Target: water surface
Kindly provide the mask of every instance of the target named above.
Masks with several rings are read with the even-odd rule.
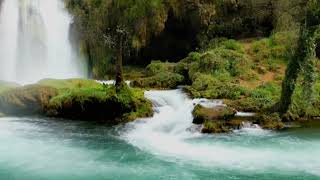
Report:
[[[140,120],[124,126],[110,127],[101,123],[61,120],[32,117],[18,118],[14,117],[6,118],[0,118],[0,179],[26,180],[54,180],[61,179],[68,180],[143,179],[180,179],[184,180],[195,179],[240,180],[256,179],[267,180],[271,179],[310,180],[320,179],[320,132],[318,128],[304,128],[281,132],[274,132],[257,129],[245,129],[226,135],[202,135],[191,130],[192,120],[190,111],[197,100],[190,100],[177,90],[160,92],[155,91],[146,93],[147,97],[154,101],[156,113],[153,118]]]

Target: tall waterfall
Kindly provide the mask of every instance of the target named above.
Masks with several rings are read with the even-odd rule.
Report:
[[[69,40],[69,30],[71,22],[71,18],[68,13],[64,10],[64,5],[62,0],[4,0],[0,12],[0,80],[13,81],[25,83],[33,82],[43,78],[60,78],[83,77],[86,73],[86,66],[85,59],[75,52]]]

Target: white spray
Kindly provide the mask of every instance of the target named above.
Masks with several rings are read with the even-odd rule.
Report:
[[[86,75],[86,63],[72,48],[69,38],[69,30],[71,21],[71,17],[64,9],[63,1],[57,0],[4,0],[0,14],[0,80],[12,81],[26,83],[34,82],[43,78],[60,78],[83,77]]]

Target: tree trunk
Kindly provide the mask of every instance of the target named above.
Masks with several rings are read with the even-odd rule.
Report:
[[[93,68],[92,61],[93,63],[92,52],[91,47],[88,41],[85,41],[85,48],[88,60],[88,69],[89,69],[88,73],[88,77],[92,78],[93,76],[92,70]]]
[[[287,66],[286,75],[285,73],[285,78],[282,84],[282,92],[279,107],[279,112],[284,114],[288,111],[292,102],[292,96],[294,92],[296,86],[296,82],[298,77],[301,70],[302,65],[307,58],[309,53],[312,39],[312,36],[310,32],[304,27],[305,28],[301,30],[300,36],[298,41],[298,45],[295,53],[291,60]]]
[[[117,51],[116,68],[116,79],[115,77],[116,82],[115,85],[117,88],[121,88],[124,84],[123,73],[123,35],[120,35],[119,40],[117,43],[118,44]]]
[[[294,92],[295,88],[296,80],[297,82],[298,75],[300,71],[300,65],[299,60],[296,59],[299,57],[295,57],[295,59],[292,59],[287,68],[285,78],[282,84],[282,90],[279,108],[279,112],[283,113],[283,114],[287,112],[292,102],[292,96]]]

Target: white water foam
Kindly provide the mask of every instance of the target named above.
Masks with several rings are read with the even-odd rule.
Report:
[[[292,144],[292,138],[281,137],[277,137],[277,133],[263,130],[259,128],[245,128],[239,131],[235,131],[233,135],[214,135],[210,136],[192,132],[187,130],[192,126],[192,109],[196,103],[202,103],[212,107],[216,104],[221,105],[220,101],[206,101],[205,99],[191,100],[179,90],[174,90],[170,91],[152,91],[146,92],[145,96],[154,103],[156,112],[153,118],[145,119],[134,122],[127,126],[128,131],[123,136],[128,142],[141,149],[148,152],[170,161],[181,161],[196,164],[200,166],[218,167],[258,172],[272,170],[276,171],[305,172],[320,176],[320,159],[316,158],[320,152],[320,141],[310,142],[297,139]]]

